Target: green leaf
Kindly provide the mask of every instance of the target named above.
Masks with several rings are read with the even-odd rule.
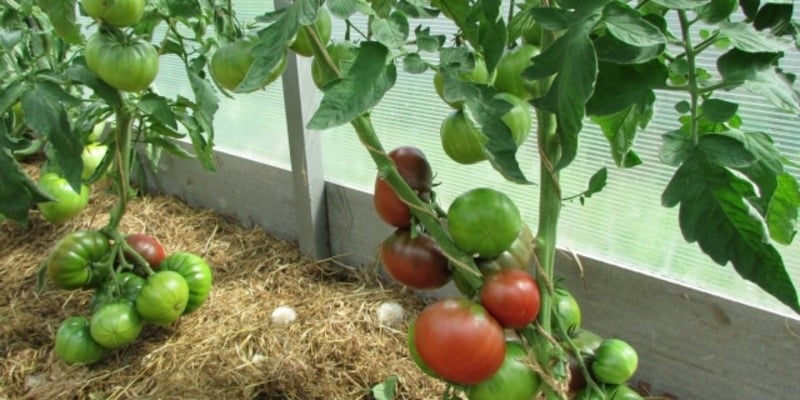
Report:
[[[421,57],[418,53],[408,53],[403,59],[403,63],[404,71],[410,73],[416,74],[423,73],[428,70],[428,65]]]
[[[610,34],[624,43],[637,47],[649,47],[665,45],[666,41],[660,30],[642,18],[638,12],[627,5],[616,2],[611,2],[603,10],[602,20],[605,24]]]
[[[358,54],[352,67],[342,79],[333,83],[327,88],[319,107],[308,124],[309,129],[323,130],[338,126],[349,122],[356,117],[372,109],[395,83],[397,76],[396,66],[388,61],[391,55],[387,47],[377,42],[362,42],[358,50]]]
[[[726,20],[736,9],[738,1],[736,0],[713,0],[708,4],[704,5],[697,10],[698,17],[705,22],[709,24],[716,24]]]
[[[782,35],[790,31],[794,5],[792,0],[786,0],[782,1],[771,1],[766,3],[758,12],[755,18],[753,25],[757,30],[763,30],[769,27],[773,34]]]
[[[739,0],[739,3],[742,10],[746,17],[750,20],[754,19],[757,13],[760,4],[760,0]]]
[[[16,81],[5,87],[3,91],[0,94],[0,115],[1,115],[13,107],[13,105],[17,103],[23,94],[27,89],[26,85],[22,82]]]
[[[733,49],[718,58],[717,67],[724,80],[730,83],[743,83],[748,90],[763,97],[782,110],[794,113],[800,113],[800,96],[794,88],[792,79],[773,66],[773,62],[780,56],[774,53],[747,53],[737,49]]]
[[[113,108],[117,108],[121,107],[121,99],[118,91],[110,86],[93,73],[86,67],[84,58],[80,58],[75,60],[65,71],[65,75],[72,81],[79,82],[90,88],[101,98]]]
[[[697,145],[697,149],[703,152],[708,161],[717,165],[725,167],[738,168],[744,168],[749,166],[756,161],[756,157],[747,149],[744,143],[734,136],[723,133],[705,133],[700,136]]]
[[[720,34],[730,40],[734,47],[748,53],[776,53],[784,51],[792,47],[793,42],[790,38],[786,38],[773,35],[765,31],[756,31],[751,25],[740,22],[732,23],[724,22],[720,24]]]
[[[446,39],[446,35],[430,35],[430,27],[422,27],[420,24],[415,30],[416,41],[419,51],[434,52],[438,52],[440,48],[444,45]]]
[[[636,133],[638,127],[649,122],[653,114],[652,103],[648,104],[634,104],[625,109],[613,114],[592,117],[592,121],[599,125],[604,135],[610,144],[612,156],[615,162],[618,167],[629,168],[639,165],[643,162],[632,149]]]
[[[76,17],[75,13],[77,0],[36,0],[37,5],[45,11],[57,35],[67,42],[73,44],[79,44],[83,43],[83,37],[80,31],[80,27],[76,22]]]
[[[779,243],[786,245],[790,245],[796,233],[798,216],[798,207],[800,207],[800,187],[796,179],[791,174],[785,173],[777,176],[777,187],[770,202],[766,218],[770,236],[774,240]]]
[[[397,10],[402,12],[412,18],[434,18],[439,17],[440,11],[436,9],[428,7],[429,2],[418,0],[399,0],[395,6]]]
[[[697,242],[703,252],[710,256],[719,266],[731,262],[741,277],[754,283],[794,310],[800,312],[797,293],[779,253],[769,241],[764,222],[757,213],[752,212],[746,198],[752,194],[752,186],[723,167],[710,162],[699,152],[695,152],[678,169],[662,195],[663,206],[670,207],[680,204],[679,213],[680,228],[686,241],[690,243]]]
[[[598,64],[598,73],[596,86],[592,96],[586,104],[586,110],[588,115],[604,115],[613,114],[626,109],[635,104],[652,104],[655,97],[653,89],[661,87],[665,84],[668,74],[666,68],[658,61],[652,61],[644,64],[634,65],[620,65],[602,62]]]
[[[565,30],[578,23],[582,20],[582,16],[572,11],[551,7],[530,8],[530,14],[534,20],[538,23],[545,29],[552,31],[556,31]]]
[[[475,6],[470,14],[468,21],[477,24],[477,37],[471,41],[474,47],[482,51],[488,72],[492,74],[498,62],[505,52],[504,46],[497,45],[507,43],[507,29],[501,13],[502,5],[502,0],[480,0]]]
[[[653,3],[657,4],[670,9],[679,10],[692,10],[707,4],[711,2],[711,0],[652,0]]]
[[[583,197],[590,198],[594,194],[601,192],[607,183],[607,178],[608,172],[606,166],[600,169],[590,178],[587,190],[582,193]]]
[[[298,0],[264,18],[275,21],[258,32],[258,43],[252,49],[254,60],[244,79],[234,92],[246,93],[261,89],[264,76],[266,76],[281,62],[282,58],[286,56],[287,46],[294,38],[300,27],[312,24],[317,16],[317,12],[321,6],[321,0]]]
[[[137,106],[143,113],[152,117],[157,121],[173,129],[177,129],[177,122],[166,98],[162,96],[152,93],[146,93],[137,104]]]
[[[738,110],[739,104],[720,99],[715,99],[711,98],[703,102],[700,107],[703,117],[713,122],[722,123],[726,122],[734,116]]]
[[[377,400],[391,400],[395,399],[397,385],[398,381],[398,377],[394,375],[391,375],[383,382],[374,386],[372,389],[372,396]]]
[[[13,48],[23,41],[23,31],[18,29],[5,29],[0,32],[0,45],[6,53],[11,53]]]
[[[72,134],[67,112],[65,108],[65,99],[73,98],[58,85],[48,82],[35,82],[31,88],[22,95],[21,101],[25,114],[25,123],[32,129],[39,134],[46,137],[50,145],[55,164],[59,167],[59,172],[69,183],[76,192],[80,191],[82,167],[81,155],[83,148],[81,135]]]
[[[685,114],[690,112],[691,110],[691,105],[688,101],[684,100],[677,102],[674,107],[677,112],[681,114]]]
[[[694,144],[688,134],[684,131],[679,129],[668,132],[662,136],[662,145],[659,154],[659,158],[664,164],[677,167],[690,156],[695,147]]]
[[[375,40],[392,49],[401,48],[404,46],[409,34],[409,23],[407,18],[403,12],[395,11],[390,14],[387,18],[383,18],[377,17],[372,19],[371,27]]]
[[[195,156],[187,151],[173,140],[158,136],[154,136],[147,141],[158,146],[173,155],[180,158],[188,159],[195,158]]]
[[[218,99],[215,94],[212,83],[200,76],[201,69],[201,63],[187,68],[187,73],[191,87],[195,96],[196,105],[195,112],[193,116],[198,126],[196,127],[187,126],[189,135],[195,150],[204,168],[210,171],[215,171],[213,156],[213,143],[214,133],[213,118],[218,108]],[[208,136],[201,135],[204,131]]]
[[[36,185],[25,173],[8,150],[0,148],[0,177],[3,183],[0,186],[0,215],[4,216],[24,226],[28,225],[28,214],[31,207],[32,203],[49,201],[53,200],[46,194],[41,192]],[[0,123],[0,136],[5,136],[7,133],[4,126]]]
[[[327,7],[331,14],[341,19],[345,19],[348,18],[354,14],[359,10],[359,3],[363,2],[360,0],[328,0],[326,3]]]
[[[171,18],[185,19],[189,19],[202,16],[202,9],[199,2],[195,0],[168,0],[163,3],[166,5],[167,13]]]
[[[596,50],[597,56],[600,61],[621,64],[637,64],[644,63],[657,58],[664,52],[666,45],[662,44],[644,47],[633,46],[622,41],[611,35],[607,34],[598,37],[592,41]]]
[[[595,9],[583,11],[588,14],[583,21],[573,26],[549,47],[533,59],[533,65],[523,70],[523,77],[532,80],[541,79],[556,75],[547,94],[535,102],[539,107],[556,115],[558,126],[557,133],[561,139],[562,155],[555,167],[559,169],[570,164],[577,154],[578,135],[583,125],[582,121],[585,114],[585,105],[593,93],[598,68],[596,53],[588,34],[599,21],[604,2],[595,2]]]

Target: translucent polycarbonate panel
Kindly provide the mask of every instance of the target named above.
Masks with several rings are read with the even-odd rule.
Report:
[[[695,245],[686,243],[679,229],[677,208],[661,207],[661,194],[676,169],[661,163],[658,157],[662,134],[677,128],[675,102],[689,98],[684,94],[659,91],[654,116],[646,131],[638,133],[634,149],[645,163],[632,169],[620,169],[615,166],[606,140],[597,126],[587,120],[580,137],[579,153],[574,163],[562,172],[561,181],[565,198],[586,190],[590,178],[599,168],[608,167],[608,185],[603,191],[590,197],[583,206],[577,200],[565,201],[559,227],[559,244],[566,251],[602,260],[622,267],[665,278],[720,295],[790,315],[791,311],[755,286],[739,277],[730,265],[718,266]],[[535,224],[538,216],[538,186],[509,184],[486,163],[464,166],[453,162],[443,152],[439,138],[439,129],[442,119],[453,110],[437,97],[432,84],[433,73],[409,74],[402,71],[402,64],[398,62],[399,75],[396,84],[370,116],[386,151],[402,145],[415,145],[425,152],[436,173],[438,199],[444,208],[460,193],[478,186],[498,188],[511,195],[530,224]],[[326,180],[372,192],[376,171],[374,164],[352,128],[348,125],[323,132],[323,152]],[[742,89],[717,96],[739,102],[745,131],[770,131],[784,155],[798,163],[800,118],[777,110],[760,98]],[[539,182],[538,157],[533,134],[519,151],[518,159],[529,181]],[[777,245],[796,285],[800,287],[800,246],[796,242],[789,247]],[[447,20],[424,21],[432,30],[431,34],[447,34],[450,39],[456,30]],[[800,59],[794,51],[783,63],[786,71],[800,73]],[[698,60],[701,67],[714,71],[716,55],[710,51]],[[343,28],[334,29],[334,37],[342,37]],[[797,176],[800,170],[790,167],[789,171]],[[591,285],[592,276],[586,276],[587,284]],[[411,21],[412,29],[420,21]]]

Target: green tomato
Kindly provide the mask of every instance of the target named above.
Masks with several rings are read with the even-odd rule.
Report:
[[[530,362],[524,361],[528,355],[525,349],[521,344],[514,342],[506,342],[506,355],[503,363],[498,371],[488,379],[477,384],[467,387],[466,392],[469,400],[493,400],[497,399],[510,400],[530,400],[536,398],[540,388],[540,378],[530,367]]]
[[[253,55],[253,49],[257,44],[257,37],[249,36],[223,46],[216,50],[212,56],[209,67],[212,76],[217,83],[224,88],[233,91],[242,83],[255,59]],[[286,57],[284,53],[276,66],[263,77],[261,81],[260,88],[265,87],[277,79],[284,71],[286,67]]]
[[[505,193],[489,188],[476,188],[459,195],[449,207],[447,218],[449,232],[458,247],[468,253],[484,258],[492,258],[498,256],[510,246],[518,236],[522,226],[522,221],[520,213],[513,201]]]
[[[78,364],[91,364],[101,360],[108,354],[109,350],[98,343],[92,338],[90,331],[90,322],[87,318],[80,316],[76,316],[65,319],[60,326],[57,332],[55,340],[55,352],[59,358],[69,365]]]
[[[113,35],[98,31],[89,38],[84,51],[87,67],[109,85],[119,90],[129,92],[136,92],[146,89],[154,81],[159,69],[159,61],[158,54],[154,46],[146,41],[133,39],[129,41],[121,42]]]
[[[534,254],[534,236],[529,226],[523,222],[518,236],[511,245],[511,246],[498,256],[493,258],[481,259],[476,260],[477,265],[485,277],[493,273],[505,269],[517,269],[528,270],[531,266]]]
[[[488,139],[477,127],[467,115],[462,108],[454,111],[446,117],[440,128],[440,139],[445,153],[453,160],[462,164],[471,164],[483,161],[487,159],[483,149]],[[516,145],[520,146],[527,138],[530,132],[532,124],[532,117],[529,105],[516,96],[506,93],[499,93],[494,97],[512,105],[511,109],[501,118],[509,130]]]
[[[541,96],[532,96],[531,91],[538,86],[537,82],[524,79],[521,75],[525,69],[533,65],[531,58],[535,56],[539,53],[538,47],[530,44],[524,44],[509,51],[502,56],[499,61],[496,68],[496,77],[493,84],[498,91],[509,93],[525,101]]]
[[[97,143],[91,143],[85,146],[81,156],[83,164],[83,168],[81,176],[83,180],[88,180],[93,175],[100,165],[108,150],[108,146]]]
[[[120,27],[124,27],[132,25],[138,22],[144,14],[145,0],[81,0],[81,4],[83,8],[89,16],[114,26]]]
[[[111,349],[116,349],[129,344],[135,341],[141,333],[144,323],[131,302],[124,300],[103,305],[94,314],[91,319],[90,328],[90,332],[92,337],[96,342],[105,347]]]
[[[618,385],[610,390],[608,400],[643,400],[643,397],[638,393],[629,387],[624,385]]]
[[[580,328],[582,316],[578,302],[571,293],[562,287],[556,287],[554,294],[554,302],[553,313],[556,314],[556,318],[560,319],[567,332],[575,332]]]
[[[94,231],[77,231],[68,234],[61,238],[55,245],[46,263],[46,274],[59,288],[68,289],[99,287],[105,280],[109,272],[107,268],[97,264],[107,255],[111,247],[107,238],[101,233]]]
[[[331,37],[332,25],[332,20],[329,12],[324,8],[320,8],[314,23],[317,32],[323,45],[327,44]],[[313,54],[313,47],[311,39],[306,32],[304,28],[301,26],[298,31],[296,36],[290,47],[294,51],[298,54],[307,57],[311,57]]]
[[[487,84],[490,82],[490,76],[483,57],[476,53],[474,60],[474,68],[468,71],[459,72],[457,76],[461,81],[474,83]],[[444,76],[441,71],[437,71],[434,75],[433,79],[434,87],[436,92],[442,100],[453,108],[458,109],[463,108],[463,101],[459,100],[453,101],[452,102],[445,99],[444,92]]]
[[[522,33],[522,37],[525,42],[526,43],[540,48],[542,40],[543,30],[540,24],[535,22],[529,29],[525,29]]]
[[[183,314],[187,314],[197,309],[204,304],[210,293],[212,282],[212,272],[209,266],[205,260],[199,256],[188,252],[175,252],[166,257],[159,265],[159,268],[164,271],[174,271],[181,275],[185,280],[188,286],[189,291],[187,304]]]
[[[92,313],[97,312],[103,305],[114,302],[121,299],[128,301],[134,305],[139,293],[146,282],[145,279],[131,272],[121,272],[116,274],[116,282],[112,280],[107,280],[102,286],[95,290],[90,303],[90,309]],[[119,293],[115,292],[119,289]]]
[[[38,183],[38,188],[56,200],[47,202],[37,203],[39,209],[47,221],[58,226],[72,219],[80,213],[88,204],[90,192],[89,187],[83,183],[79,192],[75,192],[67,181],[56,173],[48,172],[41,176]]]
[[[619,339],[606,339],[600,345],[595,352],[595,357],[591,367],[593,375],[599,380],[606,383],[618,385],[622,384],[629,380],[635,372],[638,364],[638,356],[634,348],[624,341]]]
[[[352,42],[339,42],[327,45],[327,50],[332,60],[339,70],[342,75],[346,74],[352,65],[357,55],[357,48]],[[312,61],[311,66],[311,70],[312,78],[315,84],[320,90],[330,83],[338,78],[324,65],[325,61],[319,57],[315,56]]]
[[[183,313],[186,308],[189,297],[189,288],[187,282],[179,273],[172,271],[160,271],[150,276],[136,298],[136,309],[145,321],[158,325],[167,325],[176,321]]]

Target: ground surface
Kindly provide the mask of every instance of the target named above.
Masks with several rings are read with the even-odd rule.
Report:
[[[63,320],[74,315],[89,315],[88,304],[92,292],[58,290],[48,283],[39,294],[36,290],[37,269],[57,240],[70,231],[102,227],[115,200],[102,185],[94,188],[90,205],[77,219],[58,227],[49,224],[34,210],[28,229],[6,222],[0,223],[0,399],[178,399],[369,399],[369,388],[393,374],[400,378],[400,397],[404,399],[441,398],[441,385],[422,374],[407,356],[405,330],[409,319],[423,306],[418,299],[402,289],[384,288],[373,270],[349,268],[332,262],[316,263],[301,256],[294,244],[276,239],[260,229],[244,229],[207,210],[195,209],[171,197],[147,196],[133,200],[119,230],[124,233],[144,232],[156,236],[169,251],[191,251],[204,257],[214,269],[214,287],[205,306],[168,327],[147,326],[137,341],[92,366],[67,366],[53,353],[54,334]],[[408,314],[396,327],[380,326],[375,311],[384,300],[402,303]],[[295,323],[280,326],[269,319],[274,308],[284,305],[293,307],[299,315]]]

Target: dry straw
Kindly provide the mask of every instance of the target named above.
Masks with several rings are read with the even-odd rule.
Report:
[[[91,367],[66,365],[52,353],[55,333],[62,321],[71,315],[87,315],[91,292],[57,290],[49,283],[41,293],[36,292],[37,267],[60,237],[73,230],[100,228],[107,220],[107,213],[115,200],[104,186],[96,186],[89,206],[77,219],[58,228],[47,223],[33,210],[29,229],[6,222],[0,223],[0,399],[371,399],[369,388],[394,374],[400,378],[398,399],[441,398],[443,385],[421,373],[406,352],[406,325],[423,305],[419,299],[401,288],[383,287],[373,268],[355,269],[329,262],[316,263],[302,256],[294,244],[276,238],[259,229],[245,229],[209,211],[196,209],[172,197],[146,196],[133,200],[120,228],[123,233],[143,232],[156,236],[169,251],[192,251],[204,257],[213,267],[215,282],[210,298],[202,308],[167,327],[147,326],[138,340]],[[381,327],[375,312],[384,301],[398,302],[407,310],[405,320],[397,327]],[[298,320],[284,326],[271,321],[270,314],[280,305],[294,308]]]

